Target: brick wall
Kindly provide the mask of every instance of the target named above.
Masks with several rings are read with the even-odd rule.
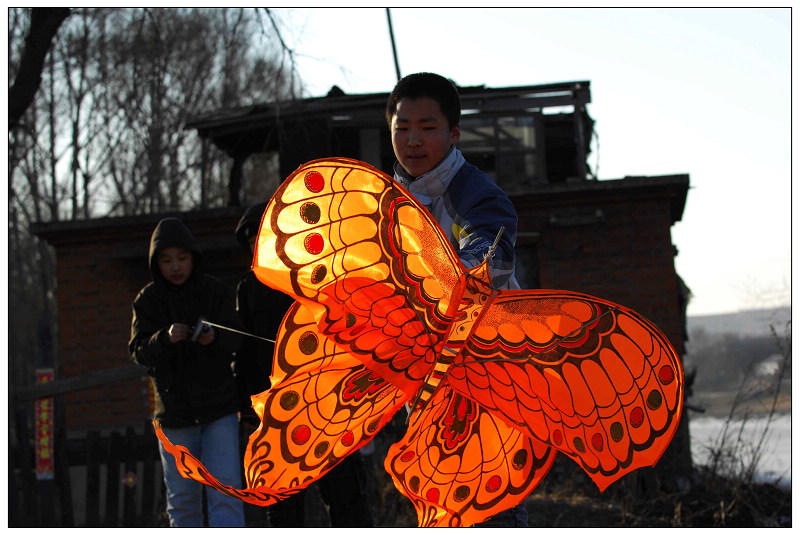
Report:
[[[513,198],[520,219],[521,247],[527,240],[534,243],[538,262],[538,283],[541,288],[571,290],[603,298],[633,309],[647,318],[663,331],[679,354],[683,354],[683,313],[680,309],[677,279],[674,263],[676,250],[671,240],[671,227],[682,211],[688,179],[681,178],[673,181],[643,178],[612,181],[575,183],[542,190],[535,195]]]
[[[126,347],[130,331],[131,310],[130,303],[136,291],[135,287],[139,281],[133,280],[126,271],[124,262],[110,250],[114,244],[100,241],[93,243],[76,245],[60,250],[57,259],[59,347],[63,378],[131,364]],[[145,378],[78,391],[66,395],[66,414],[69,427],[101,427],[108,422],[139,425],[147,418],[146,387]]]

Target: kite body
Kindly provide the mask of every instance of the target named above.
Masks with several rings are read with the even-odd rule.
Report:
[[[602,490],[629,471],[656,463],[675,433],[682,410],[683,376],[679,359],[662,333],[636,312],[602,299],[562,290],[494,290],[487,262],[466,271],[435,221],[409,193],[380,171],[355,160],[329,159],[310,162],[293,173],[276,192],[265,211],[252,266],[260,281],[296,298],[277,335],[271,388],[251,398],[262,424],[250,437],[244,460],[247,489],[235,489],[221,484],[181,446],[169,444],[156,425],[157,433],[186,475],[251,503],[268,505],[302,490],[372,438],[405,403],[412,407],[406,436],[391,447],[384,464],[399,491],[413,501],[421,526],[470,526],[521,502],[545,476],[559,450],[577,462]]]

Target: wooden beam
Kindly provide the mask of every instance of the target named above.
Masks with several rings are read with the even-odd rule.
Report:
[[[119,382],[142,377],[146,375],[145,367],[133,364],[116,368],[91,372],[76,376],[55,380],[50,382],[21,388],[15,392],[14,397],[19,401],[31,400],[58,395],[111,383]]]

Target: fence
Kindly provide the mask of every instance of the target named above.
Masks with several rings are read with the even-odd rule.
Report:
[[[9,527],[131,527],[166,526],[164,489],[156,436],[150,422],[143,422],[140,430],[129,427],[123,431],[88,431],[80,438],[68,438],[64,426],[54,425],[53,477],[49,479],[36,479],[34,442],[30,429],[30,417],[34,400],[56,396],[56,413],[64,409],[59,406],[63,393],[126,379],[142,371],[127,366],[122,369],[38,385],[18,390],[12,399],[13,421],[9,427],[14,436],[9,435]]]

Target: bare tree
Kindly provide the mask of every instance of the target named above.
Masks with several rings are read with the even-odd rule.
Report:
[[[85,218],[107,214],[132,214],[169,209],[186,209],[201,203],[201,147],[196,135],[183,129],[186,119],[197,112],[292,96],[295,74],[281,58],[288,53],[280,38],[266,39],[279,29],[275,20],[265,18],[263,11],[248,9],[118,9],[78,8],[63,28],[44,73],[45,91],[38,93],[40,113],[31,113],[27,136],[12,141],[16,154],[39,150],[32,158],[50,163],[35,177],[27,177],[32,194],[46,197],[49,210],[48,218]],[[211,149],[205,172],[212,199],[225,203],[228,158]],[[17,166],[10,157],[10,176]],[[10,35],[10,52],[13,48],[14,36]],[[21,18],[22,9],[11,12]]]
[[[256,9],[136,9],[102,8],[51,9],[9,8],[9,80],[15,80],[9,95],[8,213],[9,217],[9,306],[18,311],[10,319],[10,370],[28,380],[35,357],[37,323],[52,318],[54,285],[51,251],[30,234],[30,224],[57,220],[189,209],[199,206],[204,172],[212,207],[226,204],[229,158],[212,147],[204,161],[199,136],[183,127],[189,117],[200,112],[284,98],[291,94],[295,73],[286,71],[281,44],[265,38],[275,30]]]

